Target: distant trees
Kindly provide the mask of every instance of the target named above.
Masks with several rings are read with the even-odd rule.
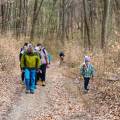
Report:
[[[14,35],[18,38],[22,36],[23,37],[29,37],[31,41],[35,39],[33,38],[46,39],[56,39],[56,42],[61,41],[63,44],[65,40],[75,40],[79,41],[80,45],[90,49],[94,47],[95,46],[99,46],[100,48],[104,48],[105,44],[107,44],[108,39],[115,39],[116,33],[120,33],[120,1],[118,0],[0,0],[0,30],[1,34],[5,34],[5,33],[9,32]]]

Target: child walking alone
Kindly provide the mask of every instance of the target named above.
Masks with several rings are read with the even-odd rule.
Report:
[[[83,76],[84,80],[84,88],[85,92],[88,92],[89,88],[88,87],[90,79],[94,77],[95,72],[94,67],[90,62],[91,60],[89,56],[85,56],[84,58],[84,62],[80,67],[80,74]]]

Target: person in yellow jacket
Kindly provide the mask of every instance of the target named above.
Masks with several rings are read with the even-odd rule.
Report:
[[[25,81],[26,89],[26,93],[27,93],[31,92],[29,93],[34,94],[35,89],[35,85],[36,73],[40,65],[40,57],[35,53],[34,52],[33,46],[30,44],[29,43],[28,48],[26,52],[26,53],[23,54],[21,60],[21,67],[22,69],[25,73]]]

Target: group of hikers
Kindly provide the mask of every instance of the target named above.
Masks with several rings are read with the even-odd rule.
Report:
[[[35,46],[35,47],[30,43],[25,43],[23,47],[24,48],[21,48],[19,57],[20,61],[21,75],[22,82],[25,84],[26,88],[26,94],[30,93],[33,94],[34,94],[36,87],[38,81],[41,80],[41,85],[44,86],[46,85],[46,70],[48,66],[48,63],[49,65],[51,60],[50,56],[44,46],[41,44],[40,43]],[[81,64],[80,69],[80,75],[82,75],[84,80],[84,88],[85,92],[88,92],[89,88],[88,87],[90,79],[94,77],[95,73],[94,67],[91,63],[91,58],[89,56],[85,56],[84,59],[84,63]],[[59,54],[60,62],[60,66],[64,59],[64,52],[60,52]]]
[[[29,93],[34,94],[38,80],[41,79],[42,86],[43,86],[47,85],[45,84],[46,76],[46,69],[48,65],[49,64],[50,64],[49,56],[47,50],[41,45],[43,44],[38,44],[34,47],[31,43],[25,43],[23,47],[22,49],[21,47],[20,56],[19,54],[20,63],[21,73],[22,71],[21,76],[21,78],[26,87],[26,93]]]

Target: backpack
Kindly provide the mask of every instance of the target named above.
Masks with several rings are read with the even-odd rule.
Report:
[[[19,57],[19,61],[21,61],[21,58],[23,54],[23,48],[21,48],[20,51]]]
[[[40,52],[41,61],[44,63],[48,63],[48,54],[45,48],[42,48]]]

